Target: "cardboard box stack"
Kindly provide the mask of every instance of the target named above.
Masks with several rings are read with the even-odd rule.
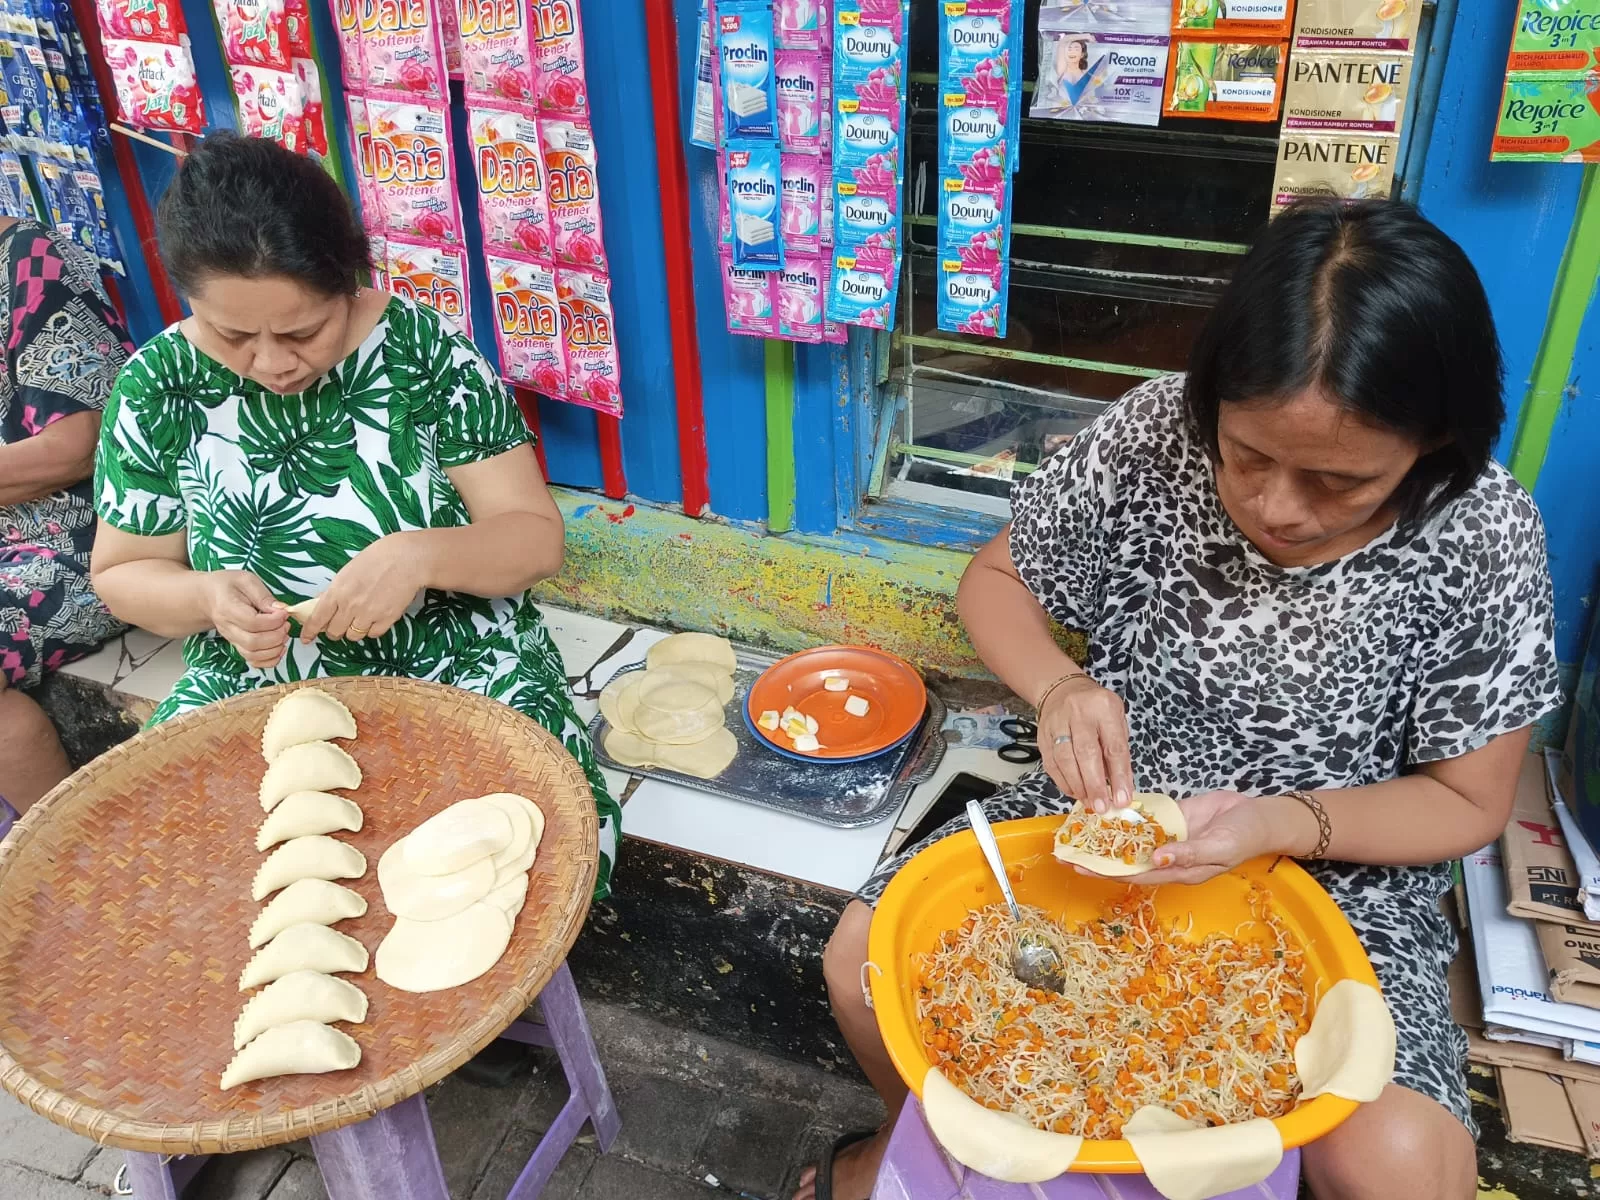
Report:
[[[1567,778],[1563,756],[1529,754],[1520,777],[1513,815],[1501,840],[1462,861],[1472,949],[1457,961],[1451,984],[1457,1020],[1469,1030],[1470,1059],[1496,1070],[1511,1139],[1581,1152],[1600,1160],[1600,919],[1600,864],[1560,799]]]

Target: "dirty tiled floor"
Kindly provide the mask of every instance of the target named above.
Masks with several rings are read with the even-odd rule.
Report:
[[[763,1200],[788,1199],[801,1169],[838,1131],[874,1125],[882,1113],[869,1090],[815,1068],[784,1062],[723,1042],[681,1032],[620,1009],[591,1002],[586,1007],[623,1119],[622,1135],[610,1154],[602,1156],[588,1133],[568,1153],[544,1193],[545,1200],[686,1200],[743,1194]],[[566,1085],[552,1052],[519,1047],[524,1057],[509,1088],[482,1087],[454,1076],[428,1093],[430,1110],[452,1200],[502,1200],[566,1096]],[[91,1200],[108,1195],[121,1157],[53,1126],[0,1094],[0,1200]],[[326,1195],[307,1145],[303,1144],[220,1158],[211,1162],[185,1193],[188,1200],[319,1200]]]

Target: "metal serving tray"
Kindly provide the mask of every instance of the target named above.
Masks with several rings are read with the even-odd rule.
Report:
[[[780,811],[839,828],[859,828],[880,822],[899,808],[916,785],[932,777],[943,758],[946,746],[942,733],[946,712],[944,704],[930,691],[922,724],[904,743],[875,758],[854,763],[800,762],[778,755],[749,729],[744,712],[747,696],[755,680],[779,658],[736,647],[735,693],[726,707],[726,726],[737,739],[738,752],[732,764],[715,780],[704,780],[657,768],[627,767],[612,760],[604,751],[603,735],[609,727],[603,716],[596,716],[589,728],[599,763],[622,773],[657,779],[733,800]],[[619,670],[618,675],[645,669],[644,663]]]

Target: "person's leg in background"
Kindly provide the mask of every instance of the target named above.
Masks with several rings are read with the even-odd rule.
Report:
[[[9,684],[4,673],[0,671],[0,795],[20,814],[71,773],[71,766],[54,727],[42,708],[33,699]]]

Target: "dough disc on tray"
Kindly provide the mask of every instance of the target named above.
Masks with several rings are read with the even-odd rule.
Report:
[[[399,918],[377,949],[374,960],[377,977],[397,989],[415,993],[438,991],[469,983],[495,966],[509,943],[512,919],[497,906],[480,902],[445,920],[424,923]]]

